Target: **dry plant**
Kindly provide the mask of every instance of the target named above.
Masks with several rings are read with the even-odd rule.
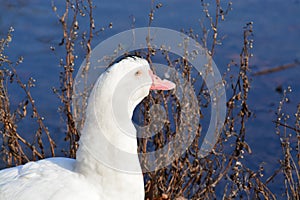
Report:
[[[250,89],[249,64],[253,42],[252,37],[252,23],[247,23],[243,31],[243,44],[239,62],[230,62],[223,80],[227,88],[228,99],[226,120],[220,137],[212,152],[206,158],[199,155],[199,147],[203,125],[193,117],[192,113],[200,115],[201,119],[209,118],[210,98],[205,83],[185,59],[176,57],[163,50],[159,51],[152,49],[150,44],[145,52],[140,52],[151,64],[155,55],[161,54],[170,67],[175,68],[187,81],[181,89],[189,92],[181,101],[171,92],[152,92],[138,108],[139,123],[146,125],[153,120],[158,120],[153,123],[157,131],[155,135],[147,138],[138,139],[139,147],[138,151],[144,153],[164,147],[181,132],[188,133],[178,138],[180,142],[189,139],[190,135],[195,135],[193,142],[186,151],[169,165],[156,171],[144,172],[146,199],[219,199],[221,195],[223,199],[277,199],[267,184],[281,173],[285,176],[285,195],[290,199],[299,199],[299,186],[300,142],[299,138],[300,122],[300,105],[297,109],[295,126],[291,126],[286,122],[287,116],[282,114],[281,110],[286,97],[282,100],[278,109],[278,117],[276,121],[284,155],[281,161],[281,167],[266,181],[262,180],[263,170],[254,171],[249,168],[244,160],[244,156],[250,156],[252,148],[246,143],[247,125],[248,120],[252,115],[248,105],[248,98]],[[0,113],[2,146],[1,154],[6,164],[10,166],[24,163],[33,160],[45,158],[45,142],[50,143],[51,156],[54,156],[54,143],[38,112],[29,89],[34,86],[34,81],[31,77],[24,85],[15,69],[22,59],[13,64],[4,54],[4,48],[8,46],[11,39],[11,30],[6,38],[0,41]],[[70,148],[64,152],[70,157],[75,157],[80,135],[77,129],[72,111],[72,101],[74,81],[74,69],[76,61],[76,48],[83,47],[86,51],[86,72],[89,68],[89,59],[93,34],[97,33],[93,17],[93,5],[91,0],[67,0],[62,15],[53,1],[52,7],[62,26],[63,35],[60,46],[64,46],[66,54],[60,61],[61,70],[60,77],[60,88],[53,89],[61,101],[60,111],[66,127],[66,139]],[[231,8],[231,2],[223,2],[216,0],[212,4],[215,8],[212,15],[211,6],[203,0],[201,0],[202,6],[206,19],[201,22],[203,33],[201,38],[191,30],[185,32],[200,42],[208,49],[211,56],[215,56],[216,49],[222,40],[218,34],[218,24],[224,19]],[[23,133],[18,130],[18,122],[28,116],[29,111],[33,113],[31,117],[37,122],[38,128],[31,142],[23,137]],[[7,90],[9,84],[17,84],[24,92],[25,98],[21,100],[17,108],[13,110]],[[159,121],[160,118],[152,115],[151,108],[153,104],[159,104],[165,108],[165,115],[169,117],[168,121]],[[164,5],[153,0],[149,15],[149,27],[155,18],[155,12]],[[194,99],[190,85],[200,89]],[[81,28],[82,23],[86,22],[84,16],[88,16],[89,28]],[[158,154],[156,160],[163,162],[164,155]],[[141,157],[141,164],[152,162]],[[185,107],[185,101],[190,102],[190,107]],[[83,99],[87,99],[86,93],[82,93]],[[292,136],[291,132],[295,133],[296,141]],[[163,128],[159,129],[160,124]]]
[[[78,38],[80,35],[82,39],[81,44],[86,50],[86,61],[88,64],[89,56],[91,49],[91,43],[93,36],[93,29],[95,28],[94,21],[92,13],[93,9],[92,1],[90,0],[84,1],[77,0],[73,1],[66,1],[65,8],[63,14],[59,16],[57,8],[52,0],[52,9],[56,14],[62,26],[63,33],[63,37],[59,45],[65,47],[66,54],[65,57],[60,60],[60,65],[62,68],[60,75],[60,89],[55,88],[53,89],[60,99],[62,104],[59,109],[61,113],[63,121],[66,126],[66,134],[65,141],[69,141],[69,150],[65,151],[65,154],[70,157],[75,158],[76,156],[76,151],[78,147],[79,133],[77,130],[73,114],[72,113],[72,100],[74,84],[74,71],[75,61],[77,57],[75,51],[77,44]],[[84,17],[87,15],[89,18],[89,28],[88,32],[84,31],[80,33],[79,25],[80,17]],[[81,104],[84,105],[85,101]]]
[[[273,194],[261,179],[261,171],[255,172],[248,168],[244,163],[243,159],[245,154],[251,153],[251,149],[246,142],[246,125],[248,118],[252,116],[247,103],[250,88],[249,73],[250,73],[249,64],[253,42],[252,37],[252,23],[248,23],[244,29],[243,35],[244,39],[244,44],[240,55],[240,59],[239,63],[230,63],[228,67],[228,73],[225,78],[231,77],[227,85],[231,91],[229,91],[229,99],[227,103],[227,115],[222,134],[211,154],[203,158],[198,153],[201,136],[202,124],[190,118],[195,112],[195,106],[190,106],[186,110],[184,102],[179,102],[171,93],[157,93],[149,97],[143,103],[143,116],[144,124],[149,124],[149,110],[152,104],[159,103],[164,106],[166,111],[171,110],[173,112],[169,114],[174,118],[165,124],[164,128],[151,138],[141,139],[139,142],[140,151],[144,153],[149,149],[156,150],[161,148],[175,138],[181,130],[178,129],[182,126],[188,129],[187,135],[191,135],[195,134],[195,138],[192,144],[185,153],[168,166],[162,169],[153,172],[145,173],[146,193],[146,199],[172,199],[184,197],[190,199],[214,199],[221,195],[224,199],[247,198],[255,198],[276,199]],[[216,0],[215,3],[216,8],[214,16],[210,12],[209,4],[202,1],[203,10],[212,30],[212,42],[210,48],[208,48],[209,32],[205,27],[204,22],[201,24],[203,29],[203,36],[200,40],[198,35],[191,29],[186,33],[194,39],[198,39],[202,42],[203,46],[209,49],[209,55],[214,56],[216,46],[222,42],[218,37],[218,23],[223,20],[231,8],[231,2],[228,2],[226,9],[223,9],[220,1]],[[199,84],[199,75],[195,77],[191,66],[186,60],[178,58],[172,61],[170,55],[164,52],[165,58],[170,66],[181,72],[182,77],[189,81],[189,84],[201,89],[197,95],[197,102],[201,108],[200,113],[202,118],[209,118],[206,114],[209,107],[209,97],[205,83]],[[160,8],[153,5],[150,13],[149,25],[154,18],[154,10]],[[157,52],[149,45],[148,54],[148,59]],[[189,104],[193,105],[192,94],[186,94]],[[157,155],[156,160],[162,160],[168,155]],[[167,103],[170,99],[175,103],[171,105]],[[198,124],[198,128],[192,128],[194,123]],[[178,120],[180,115],[184,116],[183,120]],[[187,140],[186,136],[182,138],[182,141]],[[147,161],[141,158],[141,162],[147,162]],[[198,86],[193,84],[197,82]]]
[[[7,166],[13,166],[23,164],[31,160],[38,160],[46,157],[46,153],[45,146],[50,146],[50,155],[54,156],[55,143],[52,139],[48,130],[44,123],[44,119],[39,113],[32,96],[30,90],[35,84],[35,80],[31,77],[25,84],[16,72],[16,67],[22,62],[23,58],[19,58],[17,62],[12,62],[5,54],[5,48],[9,46],[9,44],[12,40],[12,36],[13,28],[10,28],[6,38],[2,38],[0,41],[0,115],[0,123],[1,127],[0,131],[1,139],[1,157]],[[37,127],[35,134],[22,132],[23,131],[17,127],[20,122],[29,117],[36,122]],[[17,85],[23,92],[24,98],[20,100],[17,106],[11,103],[12,98],[11,93],[8,93],[8,89],[14,85]],[[30,139],[25,139],[25,135],[31,135]],[[45,145],[47,143],[50,145]]]
[[[282,176],[284,181],[284,194],[281,195],[289,199],[300,199],[300,144],[300,104],[298,103],[295,114],[290,114],[285,111],[285,107],[289,100],[288,94],[292,92],[290,85],[288,88],[283,91],[283,95],[281,100],[280,100],[276,114],[276,120],[273,121],[276,125],[276,133],[279,137],[283,154],[280,160],[280,168],[276,170],[272,176],[268,178],[267,183],[273,181],[277,182]]]

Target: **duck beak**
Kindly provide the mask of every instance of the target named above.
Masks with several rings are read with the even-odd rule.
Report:
[[[152,84],[150,88],[150,90],[170,90],[174,89],[176,85],[172,82],[164,79],[165,80],[160,79],[157,75],[154,74],[152,70],[149,70],[149,73],[152,79]]]

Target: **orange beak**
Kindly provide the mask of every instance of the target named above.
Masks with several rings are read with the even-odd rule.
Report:
[[[149,73],[152,79],[152,84],[150,88],[150,90],[170,90],[174,89],[176,85],[172,82],[164,79],[165,80],[160,79],[157,75],[154,74],[152,70],[149,70]]]

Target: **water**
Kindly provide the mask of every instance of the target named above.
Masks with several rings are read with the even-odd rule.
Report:
[[[11,25],[15,28],[13,40],[7,52],[11,60],[15,60],[20,56],[24,56],[24,63],[17,68],[20,76],[25,80],[32,76],[37,80],[36,87],[31,90],[40,112],[46,119],[45,123],[56,138],[63,138],[63,132],[57,108],[59,101],[52,91],[51,87],[59,87],[59,59],[64,56],[64,49],[58,45],[62,37],[61,26],[52,10],[50,1],[24,0],[18,0],[8,1],[0,0],[1,5],[0,22],[0,35],[4,36]],[[296,59],[300,60],[299,36],[300,32],[300,2],[296,0],[281,1],[277,0],[252,0],[250,1],[234,1],[232,6],[233,10],[226,16],[225,21],[220,23],[219,30],[219,35],[224,37],[221,46],[217,46],[214,59],[221,72],[225,72],[227,64],[233,59],[238,61],[242,45],[242,29],[247,22],[254,21],[254,46],[253,50],[254,56],[251,60],[251,67],[254,72],[292,62]],[[271,174],[276,167],[281,154],[279,140],[275,133],[275,127],[273,121],[277,105],[282,94],[275,91],[278,86],[285,88],[289,85],[293,87],[293,93],[289,95],[290,99],[287,110],[291,113],[296,110],[296,105],[299,101],[300,89],[300,83],[299,79],[300,73],[299,66],[275,73],[261,76],[252,76],[252,86],[249,99],[251,109],[256,116],[248,122],[247,140],[252,149],[253,155],[246,158],[253,168],[258,168],[259,163],[265,162],[266,177]],[[143,27],[148,25],[148,15],[151,5],[150,1],[144,1],[136,0],[116,2],[105,0],[95,2],[94,16],[97,30],[104,26],[106,30],[95,36],[93,45],[115,34],[133,27]],[[199,23],[203,16],[200,1],[184,1],[176,0],[171,2],[162,0],[163,7],[155,11],[154,20],[152,26],[164,27],[176,30],[193,28],[196,33],[202,33]],[[19,102],[15,99],[24,95],[14,89],[11,93],[13,103]],[[63,1],[55,1],[59,14],[63,11]],[[23,125],[26,132],[30,133],[32,126]],[[85,52],[79,52],[78,66]],[[54,52],[50,51],[50,46],[57,48]],[[112,28],[107,28],[112,21]]]

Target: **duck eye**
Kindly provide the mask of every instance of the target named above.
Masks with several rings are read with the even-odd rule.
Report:
[[[142,75],[142,71],[140,70],[139,70],[135,72],[135,76],[141,76]]]

